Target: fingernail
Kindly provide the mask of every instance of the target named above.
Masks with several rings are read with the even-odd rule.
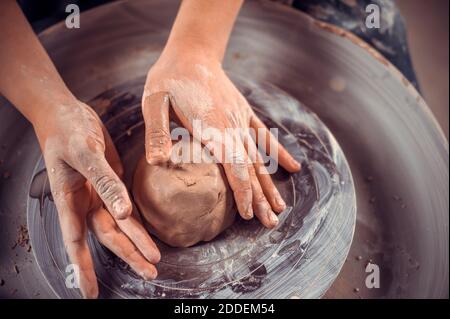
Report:
[[[154,280],[157,276],[157,272],[152,269],[147,269],[140,273],[140,275],[141,277],[146,280]]]
[[[161,259],[161,255],[159,251],[151,251],[146,253],[146,257],[150,263],[154,264],[158,263]]]
[[[286,208],[286,204],[284,200],[278,195],[276,197],[276,202],[279,207],[283,210],[287,209]]]
[[[247,207],[245,215],[247,219],[249,219],[253,218],[253,212],[252,203],[250,203]]]
[[[295,169],[300,170],[301,168],[301,164],[297,161],[294,159],[291,161],[293,165],[294,167],[295,165]]]
[[[269,218],[272,224],[274,224],[275,227],[278,224],[279,220],[275,213],[274,213],[271,211],[269,211],[268,216],[269,214]]]

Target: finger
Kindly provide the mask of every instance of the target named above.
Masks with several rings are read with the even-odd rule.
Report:
[[[88,217],[89,227],[99,241],[125,262],[139,275],[146,280],[150,280],[155,279],[157,275],[157,271],[154,265],[153,265],[147,260],[143,256],[127,236],[121,231],[112,217],[104,208],[100,208],[93,211]]]
[[[92,259],[89,250],[87,239],[86,212],[90,205],[89,200],[80,203],[79,198],[90,198],[89,190],[81,183],[84,179],[80,174],[78,178],[72,178],[76,174],[72,173],[71,180],[67,179],[63,176],[71,177],[63,172],[56,172],[60,176],[56,177],[51,174],[49,178],[52,189],[53,198],[57,208],[64,244],[70,261],[74,266],[78,286],[84,298],[96,298],[98,295],[98,287]]]
[[[102,131],[105,143],[105,156],[109,164],[116,174],[121,178],[123,177],[123,168],[122,163],[119,156],[116,148],[108,131],[98,114],[90,107],[85,108],[97,119],[100,124]]]
[[[253,164],[253,172],[255,175],[258,182],[259,187],[275,212],[280,213],[286,208],[286,204],[278,190],[273,182],[271,175],[268,172],[265,166],[262,158],[250,134],[247,134],[244,140],[244,145],[247,151],[248,155],[250,159]],[[255,191],[252,192],[255,194]]]
[[[131,214],[131,202],[127,191],[121,180],[123,176],[123,166],[116,148],[107,129],[106,129],[97,113],[91,107],[85,108],[96,118],[102,129],[104,144],[104,153],[98,153],[97,150],[102,148],[97,138],[91,139],[97,144],[93,147],[96,151],[90,152],[86,151],[77,153],[76,159],[72,166],[80,172],[89,180],[104,203],[110,212],[118,219],[125,218]]]
[[[168,94],[165,92],[161,92],[148,95],[144,92],[142,103],[142,108],[145,125],[145,146],[147,162],[152,165],[167,162],[170,157],[172,144],[170,134],[169,107],[170,103]]]
[[[256,144],[263,148],[269,156],[271,151],[271,146],[278,148],[278,163],[290,173],[298,172],[301,168],[301,164],[294,159],[289,153],[278,141],[272,134],[268,129],[264,123],[255,115],[252,115],[250,122],[250,127],[254,129],[256,133]],[[260,140],[261,136],[263,138]]]
[[[253,218],[252,197],[252,192],[250,180],[247,165],[235,164],[224,163],[223,165],[226,176],[232,190],[237,207],[241,217],[248,220]]]
[[[256,175],[254,167],[249,163],[249,169],[252,189],[253,201],[253,207],[254,213],[263,225],[268,228],[272,228],[276,226],[279,222],[278,218],[274,212],[272,211],[271,207],[264,194],[260,184]]]
[[[121,180],[122,180],[124,171],[120,157],[109,133],[104,125],[102,123],[102,129],[104,137],[105,143],[105,156],[107,161],[116,174],[118,175]]]
[[[123,220],[117,220],[116,222],[119,227],[131,241],[139,250],[144,257],[150,262],[154,264],[160,262],[161,256],[159,249],[151,238],[149,234],[143,226],[133,215]],[[132,209],[135,209],[134,205]]]
[[[76,163],[74,163],[74,169],[78,170],[92,185],[100,197],[110,213],[117,219],[124,219],[131,215],[132,205],[126,187],[111,167],[103,154],[90,152],[89,150],[79,155],[80,160]]]
[[[225,162],[223,164],[224,170],[231,188],[233,192],[236,204],[241,217],[247,220],[253,218],[252,195],[252,190],[250,177],[248,169],[248,160],[247,155],[240,139],[234,136],[229,141],[233,141],[230,146],[225,143],[222,145]],[[212,150],[212,151],[214,155],[214,150]]]

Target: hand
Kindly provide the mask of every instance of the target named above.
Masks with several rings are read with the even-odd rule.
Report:
[[[53,196],[57,208],[65,246],[71,262],[79,267],[79,282],[81,291],[84,297],[95,297],[99,294],[92,260],[87,243],[87,228],[89,227],[101,242],[126,262],[145,279],[153,279],[157,273],[153,264],[159,261],[160,257],[159,251],[141,224],[132,215],[132,206],[126,189],[120,179],[122,169],[119,157],[109,136],[98,117],[89,106],[77,101],[65,84],[15,1],[0,1],[0,30],[0,42],[2,46],[0,53],[0,93],[8,99],[33,124],[44,155]]]
[[[169,160],[172,145],[169,129],[169,109],[179,123],[195,135],[194,120],[201,121],[202,128],[217,128],[225,137],[227,128],[244,128],[244,135],[233,134],[234,148],[223,144],[219,145],[214,140],[201,138],[201,142],[210,149],[218,161],[222,163],[228,180],[233,192],[239,213],[245,219],[249,219],[256,215],[265,227],[277,226],[278,218],[274,212],[279,213],[285,209],[286,205],[270,177],[267,173],[258,152],[249,152],[255,148],[255,143],[249,134],[249,128],[265,130],[267,145],[259,145],[264,149],[270,149],[269,145],[275,145],[278,149],[278,163],[291,173],[300,170],[300,164],[277,142],[273,138],[263,123],[255,114],[247,102],[227,76],[217,60],[206,58],[199,52],[183,51],[182,54],[163,54],[149,72],[146,81],[142,102],[143,114],[146,127],[146,156],[148,163],[153,165]],[[255,155],[250,164],[248,158],[250,153]],[[217,158],[219,148],[224,157]]]
[[[158,249],[144,228],[132,214],[132,205],[125,187],[120,178],[123,171],[118,154],[108,133],[95,112],[87,105],[75,100],[71,100],[45,112],[45,119],[36,116],[33,124],[43,152],[53,197],[57,208],[65,247],[71,262],[79,267],[79,286],[84,298],[96,298],[98,294],[98,287],[92,259],[87,242],[87,232],[88,226],[101,243],[126,262],[141,276],[146,280],[155,279],[157,272],[153,264],[159,262],[160,256]]]

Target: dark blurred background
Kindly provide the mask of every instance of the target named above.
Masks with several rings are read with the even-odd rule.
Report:
[[[424,97],[444,131],[447,138],[449,133],[449,0],[395,0],[406,22],[410,52],[415,70]]]

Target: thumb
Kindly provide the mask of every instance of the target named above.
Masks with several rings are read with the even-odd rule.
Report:
[[[145,126],[145,150],[147,163],[148,162],[151,166],[169,161],[172,145],[170,133],[169,108],[170,104],[169,100],[169,96],[167,92],[159,92],[150,95],[144,94],[142,102],[142,109]]]
[[[132,205],[126,187],[108,163],[104,155],[92,155],[90,154],[86,154],[88,165],[81,164],[74,168],[77,170],[90,182],[110,213],[117,219],[124,219],[131,215],[132,209]]]

